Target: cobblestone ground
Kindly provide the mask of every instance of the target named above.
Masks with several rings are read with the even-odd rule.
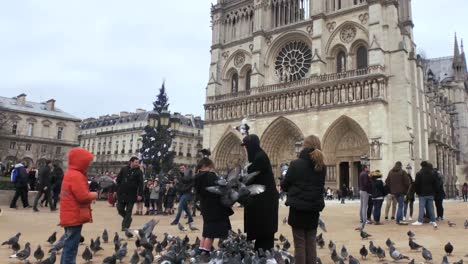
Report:
[[[408,239],[406,233],[410,229],[416,233],[416,242],[428,248],[434,255],[434,263],[440,263],[444,254],[444,245],[449,241],[453,244],[455,249],[453,255],[449,259],[450,263],[463,259],[468,262],[468,258],[464,257],[468,252],[468,229],[464,229],[464,222],[468,217],[468,203],[463,203],[459,201],[447,201],[445,205],[445,218],[456,223],[456,227],[449,227],[446,221],[439,223],[439,228],[435,230],[429,225],[415,227],[411,226],[401,226],[388,222],[381,226],[369,226],[365,229],[372,235],[372,241],[385,248],[385,240],[390,237],[396,244],[401,253],[415,259],[417,264],[422,262],[421,252],[411,252],[408,246]],[[31,243],[33,251],[39,244],[44,249],[49,249],[46,239],[54,231],[58,231],[60,236],[63,232],[58,225],[59,212],[51,213],[45,207],[38,213],[23,209],[15,210],[4,208],[4,212],[0,219],[0,240],[4,240],[19,232],[23,234],[20,240],[22,248],[27,240]],[[357,215],[359,204],[355,202],[349,202],[344,205],[333,202],[327,202],[327,206],[322,215],[322,219],[326,222],[328,233],[323,233],[327,244],[330,239],[336,243],[338,250],[345,244],[350,254],[356,257],[359,256],[359,249],[364,245],[368,246],[368,241],[361,241],[359,233],[354,230],[359,224]],[[93,207],[94,223],[85,225],[83,232],[88,245],[90,239],[102,234],[103,229],[108,228],[111,240],[115,231],[119,231],[121,218],[117,214],[116,209],[111,207],[105,202],[97,202]],[[152,216],[160,221],[154,232],[160,237],[164,232],[184,236],[176,227],[168,224],[173,220],[173,216]],[[282,224],[282,220],[288,213],[287,207],[280,206],[280,229],[277,235],[282,234],[292,241],[290,226]],[[12,251],[3,245],[0,249],[0,264],[21,263],[8,258]],[[231,219],[233,228],[243,228],[243,212],[241,208],[236,208],[235,214]],[[104,257],[112,254],[113,244],[104,244],[105,251],[98,254],[94,259],[93,263],[100,263]],[[132,227],[139,227],[152,218],[151,216],[134,216]],[[332,263],[328,249],[327,248],[317,251],[324,263]],[[381,263],[392,262],[387,251],[387,258],[382,262],[373,257],[361,261],[361,263]],[[196,216],[195,225],[201,229],[201,216]],[[196,232],[187,232],[188,236],[192,239],[201,234]],[[80,256],[85,247],[80,245],[78,263],[84,263]],[[129,252],[133,252],[134,242],[130,241]],[[415,208],[415,217],[417,217],[417,202]],[[128,263],[128,257],[121,263]],[[32,256],[29,261],[34,262]],[[407,263],[405,260],[400,263]]]

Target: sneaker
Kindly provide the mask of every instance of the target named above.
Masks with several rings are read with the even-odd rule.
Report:
[[[367,224],[371,225],[372,223],[373,225],[373,222],[369,220],[367,220],[366,223]]]
[[[404,221],[401,221],[396,224],[400,225],[408,225],[408,222]]]
[[[406,221],[406,217],[403,217],[403,221]]]
[[[412,217],[411,216],[407,219],[410,221],[412,221]]]
[[[415,222],[413,222],[412,225],[416,226],[420,226],[424,224],[418,221]]]
[[[438,227],[438,226],[436,222],[431,222],[431,223],[435,229],[436,228]]]
[[[392,215],[391,220],[395,220],[395,216],[394,218]]]

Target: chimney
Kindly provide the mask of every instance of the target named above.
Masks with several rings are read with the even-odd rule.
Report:
[[[49,99],[51,100],[46,101],[46,104],[47,110],[51,111],[55,111],[55,102],[57,102],[53,99]]]
[[[137,114],[144,113],[146,112],[146,110],[141,108],[137,108],[136,111]]]
[[[17,105],[22,106],[24,106],[26,103],[26,97],[27,95],[23,93],[21,94],[16,97]]]
[[[121,111],[120,114],[121,117],[124,117],[129,115],[129,113],[125,111]]]

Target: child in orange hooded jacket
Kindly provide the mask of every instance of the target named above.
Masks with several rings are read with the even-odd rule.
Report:
[[[93,159],[93,155],[85,149],[79,148],[74,148],[69,152],[68,161],[68,169],[65,174],[63,179],[60,196],[60,225],[64,227],[65,231],[65,241],[60,264],[75,264],[78,251],[79,241],[81,237],[81,232],[83,224],[88,223],[92,223],[91,203],[97,198],[97,192],[90,192],[88,183],[87,170]]]

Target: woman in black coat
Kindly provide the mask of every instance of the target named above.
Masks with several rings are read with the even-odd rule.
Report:
[[[274,235],[278,229],[278,217],[279,195],[277,191],[269,157],[260,147],[260,141],[257,135],[252,134],[248,136],[244,137],[242,145],[246,148],[248,156],[248,160],[251,164],[248,169],[248,173],[260,172],[253,180],[251,184],[265,185],[265,191],[261,194],[250,197],[244,204],[244,230],[247,234],[247,240],[255,240],[255,250],[261,249],[266,250],[270,250],[274,245]]]
[[[282,190],[288,193],[286,205],[290,207],[288,222],[292,228],[295,248],[295,261],[299,264],[313,264],[317,263],[316,240],[317,229],[320,215],[325,206],[324,198],[323,194],[325,191],[324,187],[326,174],[326,169],[324,163],[324,157],[321,151],[320,141],[318,137],[314,136],[309,136],[304,140],[303,149],[300,154],[298,159],[292,162],[284,179],[281,184]]]

